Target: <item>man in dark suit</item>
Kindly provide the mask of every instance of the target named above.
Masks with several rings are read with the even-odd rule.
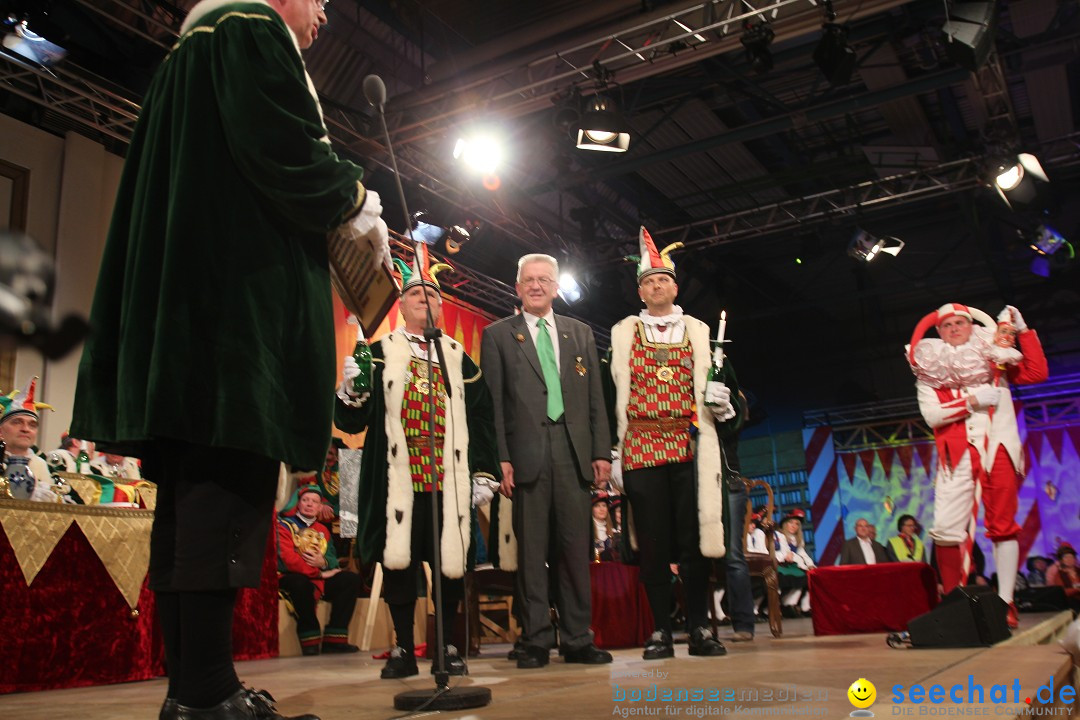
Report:
[[[551,255],[531,254],[519,260],[516,288],[524,313],[491,324],[483,331],[481,367],[494,400],[496,437],[503,478],[500,492],[513,501],[512,514],[518,549],[517,592],[522,608],[524,644],[517,658],[518,668],[538,668],[547,664],[555,639],[550,617],[548,562],[552,569],[564,661],[591,664],[611,663],[611,655],[593,645],[591,631],[591,589],[588,563],[590,540],[590,486],[610,479],[610,438],[594,336],[588,325],[553,313],[551,304],[558,291],[558,263]]]
[[[842,546],[840,565],[874,564],[888,562],[885,548],[871,537],[872,527],[865,518],[859,518],[855,524],[856,537],[848,540]]]

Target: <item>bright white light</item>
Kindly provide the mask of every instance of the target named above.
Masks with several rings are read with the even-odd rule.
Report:
[[[605,145],[610,143],[617,137],[617,133],[609,131],[599,130],[585,130],[584,132],[587,137],[595,143]]]
[[[501,163],[503,156],[502,145],[498,139],[490,135],[476,135],[466,138],[458,138],[453,153],[454,158],[462,161],[470,168],[482,174],[491,175],[495,173]]]
[[[1009,168],[1000,171],[995,180],[996,185],[1003,191],[1010,191],[1016,188],[1019,184],[1023,177],[1023,168],[1018,162]]]
[[[571,273],[565,272],[560,275],[559,282],[559,294],[566,303],[571,304],[580,300],[582,296],[583,292],[581,287]]]

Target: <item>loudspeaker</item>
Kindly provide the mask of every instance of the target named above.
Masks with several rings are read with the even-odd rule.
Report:
[[[948,56],[959,65],[973,72],[977,71],[985,62],[993,48],[996,12],[995,2],[980,2],[957,3],[952,6],[947,20],[942,29],[946,37],[943,43]]]
[[[913,647],[966,647],[989,646],[1011,636],[1007,624],[1007,604],[988,586],[973,585],[958,587],[948,594],[936,608],[909,621],[908,630]]]

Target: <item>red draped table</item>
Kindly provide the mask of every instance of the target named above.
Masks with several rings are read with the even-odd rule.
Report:
[[[33,522],[12,522],[12,517],[30,506],[37,520],[49,520],[39,513],[86,513],[74,506],[61,507],[7,500],[0,502],[0,582],[3,617],[0,628],[0,693],[76,687],[149,679],[164,674],[164,657],[153,596],[144,579],[134,609],[129,605],[79,524],[73,521],[63,533],[28,587],[8,535],[12,533],[36,533]],[[234,656],[238,659],[274,658],[278,650],[278,611],[274,545],[270,537],[261,588],[244,590],[239,594],[234,622]],[[146,535],[133,541],[149,543],[148,522],[132,523],[132,532]],[[123,517],[113,522],[123,528]],[[148,511],[122,511],[146,515]]]
[[[821,567],[809,571],[810,604],[815,635],[830,635],[898,631],[906,630],[908,622],[913,618],[933,608],[938,602],[936,575],[931,567],[924,563],[883,563],[885,564]]]
[[[595,644],[601,648],[642,647],[654,628],[651,610],[643,587],[639,581],[639,571],[637,567],[614,562],[590,563],[592,610],[592,629],[595,635]]]

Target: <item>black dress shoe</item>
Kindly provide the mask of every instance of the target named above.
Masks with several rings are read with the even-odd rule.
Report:
[[[670,658],[674,657],[674,651],[672,638],[669,632],[665,630],[658,630],[651,635],[644,648],[643,657],[644,660],[654,660]]]
[[[689,641],[689,654],[692,656],[721,656],[726,655],[726,648],[720,641],[714,638],[710,629],[706,627],[702,626],[691,631]]]
[[[507,654],[507,659],[512,661],[517,660],[520,656],[524,647],[524,643],[520,640],[516,640],[513,647]]]
[[[594,665],[612,663],[612,656],[610,653],[600,649],[591,643],[580,648],[572,649],[564,649],[563,658],[566,663],[576,663]]]
[[[407,651],[400,647],[396,647],[391,650],[390,656],[380,675],[381,679],[397,679],[418,675],[418,669],[416,661],[415,653],[411,651]]]
[[[447,673],[452,676],[463,676],[467,674],[467,667],[465,662],[460,656],[455,645],[447,645],[444,652],[444,668]],[[435,674],[436,670],[436,664],[433,660],[431,667],[431,674]]]
[[[241,688],[232,696],[221,703],[210,708],[192,708],[181,705],[177,705],[177,720],[320,720],[317,716],[309,714],[288,718],[279,714],[274,706],[272,697],[264,691],[257,692],[246,688]]]
[[[360,648],[355,645],[347,643],[328,643],[324,642],[321,647],[321,652],[324,654],[349,654],[359,652]]]
[[[548,649],[530,645],[524,645],[519,653],[517,660],[517,669],[534,669],[543,667],[548,665],[550,658]]]
[[[178,704],[176,699],[167,697],[164,702],[159,712],[159,720],[177,720],[178,716]]]

